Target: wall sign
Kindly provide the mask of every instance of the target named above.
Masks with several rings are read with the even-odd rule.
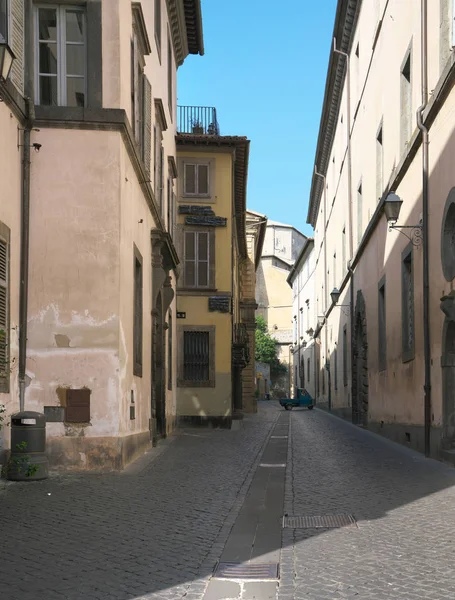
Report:
[[[219,227],[225,227],[227,224],[227,218],[215,216],[187,216],[185,219],[185,223],[188,225],[197,225]]]
[[[179,214],[199,215],[208,216],[214,216],[215,214],[213,210],[210,206],[190,205],[179,205]]]
[[[178,319],[182,319],[186,318],[186,312],[181,312],[177,311],[177,317]]]
[[[210,312],[214,312],[216,311],[224,313],[230,313],[230,297],[220,296],[213,296],[208,298],[208,307]]]

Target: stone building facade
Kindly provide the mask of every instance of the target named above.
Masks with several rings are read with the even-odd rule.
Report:
[[[454,320],[453,299],[454,255],[454,185],[452,158],[454,150],[455,65],[453,1],[421,2],[338,0],[330,57],[307,219],[315,229],[315,318],[318,324],[313,337],[320,342],[321,353],[318,377],[318,404],[384,435],[435,457],[451,459],[455,445],[453,377]]]
[[[0,7],[11,30],[0,36],[10,41],[16,57],[9,80],[0,83],[0,122],[5,186],[0,191],[0,236],[6,247],[9,278],[6,285],[8,358],[0,398],[9,415],[21,408],[45,413],[47,420],[47,450],[52,467],[119,469],[174,428],[176,414],[175,291],[179,260],[173,240],[177,168],[175,138],[177,130],[176,71],[188,54],[204,54],[200,0],[156,0],[144,3],[127,0],[93,0],[49,3],[19,0],[0,0]],[[4,429],[1,446],[8,448],[8,432]],[[21,206],[26,209],[24,223],[20,222]]]

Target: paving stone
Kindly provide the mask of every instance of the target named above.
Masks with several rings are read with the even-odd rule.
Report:
[[[405,448],[335,418],[315,409],[311,414],[303,411],[292,411],[284,512],[290,515],[318,515],[342,513],[355,514],[359,528],[308,530],[292,530],[292,537],[283,529],[282,536],[281,569],[282,578],[278,593],[278,600],[315,600],[343,598],[362,600],[387,599],[399,600],[452,598],[455,587],[455,572],[453,568],[453,540],[455,536],[455,470],[447,465],[428,459]]]
[[[1,534],[0,568],[0,600],[33,600],[62,597],[68,600],[138,600],[178,600],[186,595],[187,600],[200,600],[205,589],[204,579],[211,575],[245,496],[254,465],[279,413],[278,407],[271,403],[262,403],[258,414],[245,417],[239,430],[197,430],[195,435],[182,435],[189,430],[178,433],[172,443],[166,443],[163,451],[124,473],[53,475],[47,480],[33,483],[1,484],[0,530]]]
[[[277,582],[246,582],[243,587],[241,599],[244,600],[276,600],[277,589],[278,585]]]
[[[206,591],[204,596],[204,600],[235,600],[240,598],[241,588],[240,584],[236,582],[224,580],[219,580],[213,579],[209,584]]]

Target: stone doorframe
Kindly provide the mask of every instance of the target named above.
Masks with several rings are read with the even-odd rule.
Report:
[[[366,427],[368,423],[368,347],[367,330],[366,309],[364,297],[362,291],[358,289],[357,294],[354,318],[354,334],[351,339],[351,343],[353,346],[353,360],[352,419],[353,423]]]
[[[441,363],[442,373],[442,424],[443,430],[442,443],[443,449],[453,449],[455,446],[455,347],[455,320],[446,316],[443,326]]]
[[[151,371],[151,415],[149,427],[153,445],[156,445],[158,436],[157,427],[157,392],[154,374],[160,369],[159,378],[163,386],[162,394],[164,395],[163,401],[164,405],[163,409],[165,414],[166,375],[165,370],[165,344],[164,340],[165,318],[175,294],[172,284],[170,273],[172,269],[177,275],[177,266],[179,262],[176,252],[169,234],[158,229],[151,229],[151,246],[152,250],[151,259],[152,283],[152,319],[151,354],[152,358]],[[158,364],[157,358],[158,354],[163,358]],[[160,353],[157,352],[157,344],[161,345]]]

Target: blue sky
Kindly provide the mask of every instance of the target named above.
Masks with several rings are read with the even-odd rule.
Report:
[[[283,0],[278,4],[269,0],[202,0],[205,56],[189,56],[178,72],[178,105],[191,105],[215,106],[222,135],[246,135],[251,141],[248,186],[248,207],[265,214],[271,219],[291,224],[309,235],[313,230],[306,222],[308,201],[336,6],[336,0],[320,0],[314,3],[307,0]]]

